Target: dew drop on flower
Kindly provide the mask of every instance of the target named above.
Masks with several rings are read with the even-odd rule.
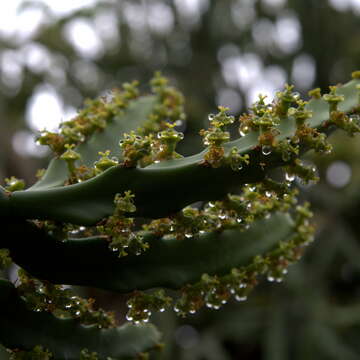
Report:
[[[293,180],[294,182],[295,176],[294,174],[293,174],[285,173],[285,177],[286,181],[292,182]]]
[[[262,145],[262,154],[266,156],[271,154],[272,149],[271,146],[264,145],[263,147]]]
[[[243,132],[240,128],[239,131],[240,137],[244,137],[246,135],[245,132]]]
[[[293,95],[293,97],[295,100],[299,100],[300,98],[300,93],[299,92],[295,92],[291,95]]]

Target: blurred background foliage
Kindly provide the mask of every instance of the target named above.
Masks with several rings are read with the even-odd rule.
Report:
[[[34,142],[34,134],[43,128],[52,129],[75,114],[86,98],[99,96],[126,81],[140,80],[143,91],[148,92],[147,82],[156,70],[161,70],[186,96],[187,121],[183,129],[186,136],[178,151],[185,155],[202,149],[198,131],[206,125],[208,113],[215,111],[218,104],[229,106],[234,114],[241,114],[262,93],[271,97],[287,82],[292,83],[304,96],[310,88],[319,87],[326,91],[328,85],[347,81],[352,71],[360,68],[360,0],[174,0],[110,0],[106,1],[76,0],[71,1],[39,0],[35,1],[13,1],[1,10],[0,27],[0,179],[12,175],[25,179],[28,184],[34,183],[36,169],[46,166],[48,153]],[[261,284],[246,302],[229,304],[219,311],[204,311],[189,318],[179,319],[170,311],[153,318],[164,334],[167,345],[159,359],[197,360],[260,359],[272,360],[323,359],[360,359],[360,353],[360,224],[358,216],[360,208],[360,145],[358,137],[351,139],[340,133],[331,137],[334,148],[333,155],[320,159],[309,153],[306,160],[317,164],[321,182],[314,186],[301,186],[301,198],[312,201],[317,227],[317,238],[300,263],[293,266],[282,285]],[[88,291],[92,296],[96,296],[102,306],[124,312],[123,299],[116,294]]]

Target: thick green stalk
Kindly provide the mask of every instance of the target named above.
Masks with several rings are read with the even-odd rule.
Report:
[[[15,288],[11,283],[5,280],[0,280],[0,338],[3,345],[11,349],[29,350],[33,349],[35,345],[40,344],[51,352],[56,360],[78,360],[82,349],[87,349],[98,354],[99,359],[106,359],[110,357],[118,359],[126,359],[133,358],[139,353],[153,349],[159,343],[160,335],[153,325],[136,325],[127,324],[117,328],[109,329],[100,329],[96,326],[83,326],[75,319],[60,319],[46,312],[37,312],[29,310],[25,301],[19,297]]]
[[[165,216],[178,211],[185,206],[200,200],[210,200],[221,197],[235,187],[261,180],[270,169],[285,163],[279,154],[275,152],[264,156],[258,143],[259,132],[254,131],[239,139],[224,144],[225,155],[229,153],[231,148],[236,147],[240,154],[250,154],[250,163],[238,171],[232,170],[230,166],[224,166],[217,168],[211,168],[201,164],[206,150],[199,154],[184,158],[165,161],[142,168],[127,168],[120,166],[114,166],[96,177],[78,184],[63,187],[49,188],[38,185],[26,191],[17,191],[5,198],[0,198],[0,216],[5,216],[54,220],[86,225],[92,225],[114,212],[114,198],[115,194],[130,190],[135,194],[135,204],[138,211],[133,215],[153,218]],[[311,99],[304,109],[312,112],[312,116],[308,121],[308,125],[313,128],[321,128],[326,131],[331,130],[322,128],[324,124],[329,118],[329,105],[324,99]],[[338,105],[338,111],[349,112],[358,105],[358,91],[356,87],[360,80],[353,80],[338,89],[337,93],[344,96],[344,100]],[[279,141],[294,136],[296,129],[296,119],[292,116],[282,117],[280,125],[276,128],[280,132],[276,137]],[[47,184],[54,184],[52,180],[57,178],[57,173],[49,170]],[[302,150],[308,150],[307,146],[302,146]]]
[[[121,158],[121,151],[118,145],[120,137],[124,134],[136,129],[141,126],[144,121],[151,113],[157,102],[156,96],[145,96],[131,101],[126,109],[125,109],[110,121],[104,130],[93,134],[89,140],[79,145],[75,150],[81,155],[81,164],[92,168],[94,163],[99,157],[98,153],[101,151],[110,150],[112,155]],[[68,173],[65,161],[55,157],[50,163],[44,177],[27,190],[42,190],[57,187],[61,187],[68,178]]]
[[[9,248],[14,262],[38,278],[60,284],[82,285],[122,292],[129,292],[135,289],[148,289],[156,287],[164,287],[178,289],[186,284],[198,281],[203,273],[222,275],[227,273],[233,268],[247,265],[257,255],[264,254],[272,250],[279,242],[289,240],[295,231],[294,223],[289,215],[281,213],[276,213],[269,219],[258,221],[251,225],[249,229],[241,232],[237,229],[220,232],[209,233],[182,240],[160,238],[150,234],[144,237],[150,243],[150,247],[142,256],[130,255],[119,258],[117,253],[113,253],[109,250],[107,241],[100,237],[77,239],[71,239],[60,241],[28,222],[15,222],[2,225],[3,236],[0,246]]]

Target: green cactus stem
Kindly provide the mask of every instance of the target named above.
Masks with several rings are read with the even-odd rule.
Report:
[[[249,229],[242,232],[238,230],[226,230],[220,233],[214,232],[201,235],[181,241],[174,239],[160,238],[152,234],[145,235],[145,240],[150,244],[150,248],[140,256],[130,255],[120,258],[109,250],[107,241],[102,237],[97,237],[60,241],[29,222],[9,223],[1,225],[4,232],[1,246],[9,249],[14,262],[38,278],[60,284],[84,285],[122,292],[129,292],[135,289],[147,289],[155,287],[163,287],[177,289],[188,283],[198,281],[203,273],[214,274],[225,274],[235,267],[246,265],[255,256],[272,250],[279,241],[287,241],[294,233],[294,223],[289,215],[281,213],[276,213],[271,218],[255,222]]]
[[[0,280],[0,314],[1,318],[0,329],[0,336],[2,344],[8,348],[24,350],[32,350],[35,344],[40,344],[54,355],[55,360],[78,360],[83,349],[96,352],[99,359],[106,359],[110,357],[121,359],[133,358],[140,353],[154,348],[159,344],[160,335],[153,325],[140,325],[136,326],[128,324],[112,329],[100,329],[95,326],[83,326],[75,319],[61,319],[45,312],[37,312],[29,310],[25,301],[18,295],[15,287],[9,282],[5,280]],[[71,345],[69,341],[69,334],[71,334]]]
[[[127,168],[120,165],[114,166],[95,177],[79,184],[52,188],[50,186],[58,185],[59,177],[63,179],[63,169],[59,170],[56,162],[51,163],[45,179],[26,191],[15,191],[5,199],[0,197],[0,215],[5,216],[56,220],[86,225],[92,225],[114,212],[113,198],[117,194],[129,190],[136,195],[135,202],[138,211],[133,215],[153,218],[165,216],[178,211],[185,206],[200,200],[212,200],[223,196],[234,188],[243,184],[260,181],[268,170],[285,163],[281,154],[274,149],[265,155],[258,143],[260,130],[251,132],[239,139],[223,144],[225,158],[237,148],[239,155],[248,155],[250,159],[249,165],[245,163],[240,171],[234,171],[231,167],[226,165],[216,168],[202,165],[207,150],[199,154],[179,159],[168,160],[142,168]],[[278,133],[277,142],[296,136],[303,151],[313,148],[320,151],[327,150],[323,143],[325,134],[310,133],[308,129],[317,129],[330,132],[332,123],[329,119],[329,105],[325,99],[313,98],[304,109],[313,115],[306,121],[310,127],[297,132],[296,116],[284,116],[276,127]],[[337,105],[337,110],[349,114],[358,104],[358,93],[357,86],[360,80],[356,79],[332,91],[345,99]],[[110,141],[107,137],[108,131],[96,134],[96,155],[103,147],[108,148]],[[147,98],[136,101],[144,101],[149,112],[153,101]],[[81,147],[93,147],[92,142],[80,145],[78,152],[83,155]],[[140,108],[133,103],[135,113]],[[110,124],[108,128],[114,132]],[[104,137],[100,142],[99,137]]]

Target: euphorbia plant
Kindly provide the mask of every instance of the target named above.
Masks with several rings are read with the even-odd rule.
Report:
[[[322,96],[318,88],[310,92],[310,101],[305,101],[288,85],[269,103],[262,95],[249,111],[239,117],[239,137],[233,140],[226,128],[237,120],[223,107],[219,107],[218,113],[209,115],[209,128],[200,132],[206,150],[186,158],[177,153],[176,146],[184,138],[178,128],[184,120],[183,97],[158,73],[151,82],[152,94],[140,97],[136,82],[124,85],[121,91],[114,90],[110,98],[101,98],[88,102],[75,118],[61,124],[58,133],[43,131],[36,140],[50,147],[55,154],[47,169],[41,172],[38,182],[26,189],[23,181],[14,178],[6,179],[0,190],[1,251],[0,263],[4,268],[13,262],[19,266],[19,281],[16,286],[7,280],[0,280],[0,297],[1,307],[0,342],[9,349],[13,358],[96,359],[115,359],[145,357],[147,352],[158,347],[162,337],[153,325],[147,324],[153,312],[171,308],[181,316],[195,313],[205,306],[217,310],[232,298],[244,302],[251,291],[264,276],[270,281],[281,282],[289,266],[300,258],[306,246],[313,241],[314,228],[308,203],[298,204],[296,197],[298,191],[293,181],[296,176],[306,183],[316,181],[315,167],[302,164],[301,154],[310,150],[326,154],[332,150],[325,137],[339,127],[352,135],[359,131],[360,95],[360,72],[354,72],[352,81],[342,86],[330,87],[330,92]],[[87,286],[129,294],[127,324],[118,327],[112,315],[102,310],[93,310],[93,302],[79,298],[61,284]],[[283,175],[273,169],[282,169]]]

